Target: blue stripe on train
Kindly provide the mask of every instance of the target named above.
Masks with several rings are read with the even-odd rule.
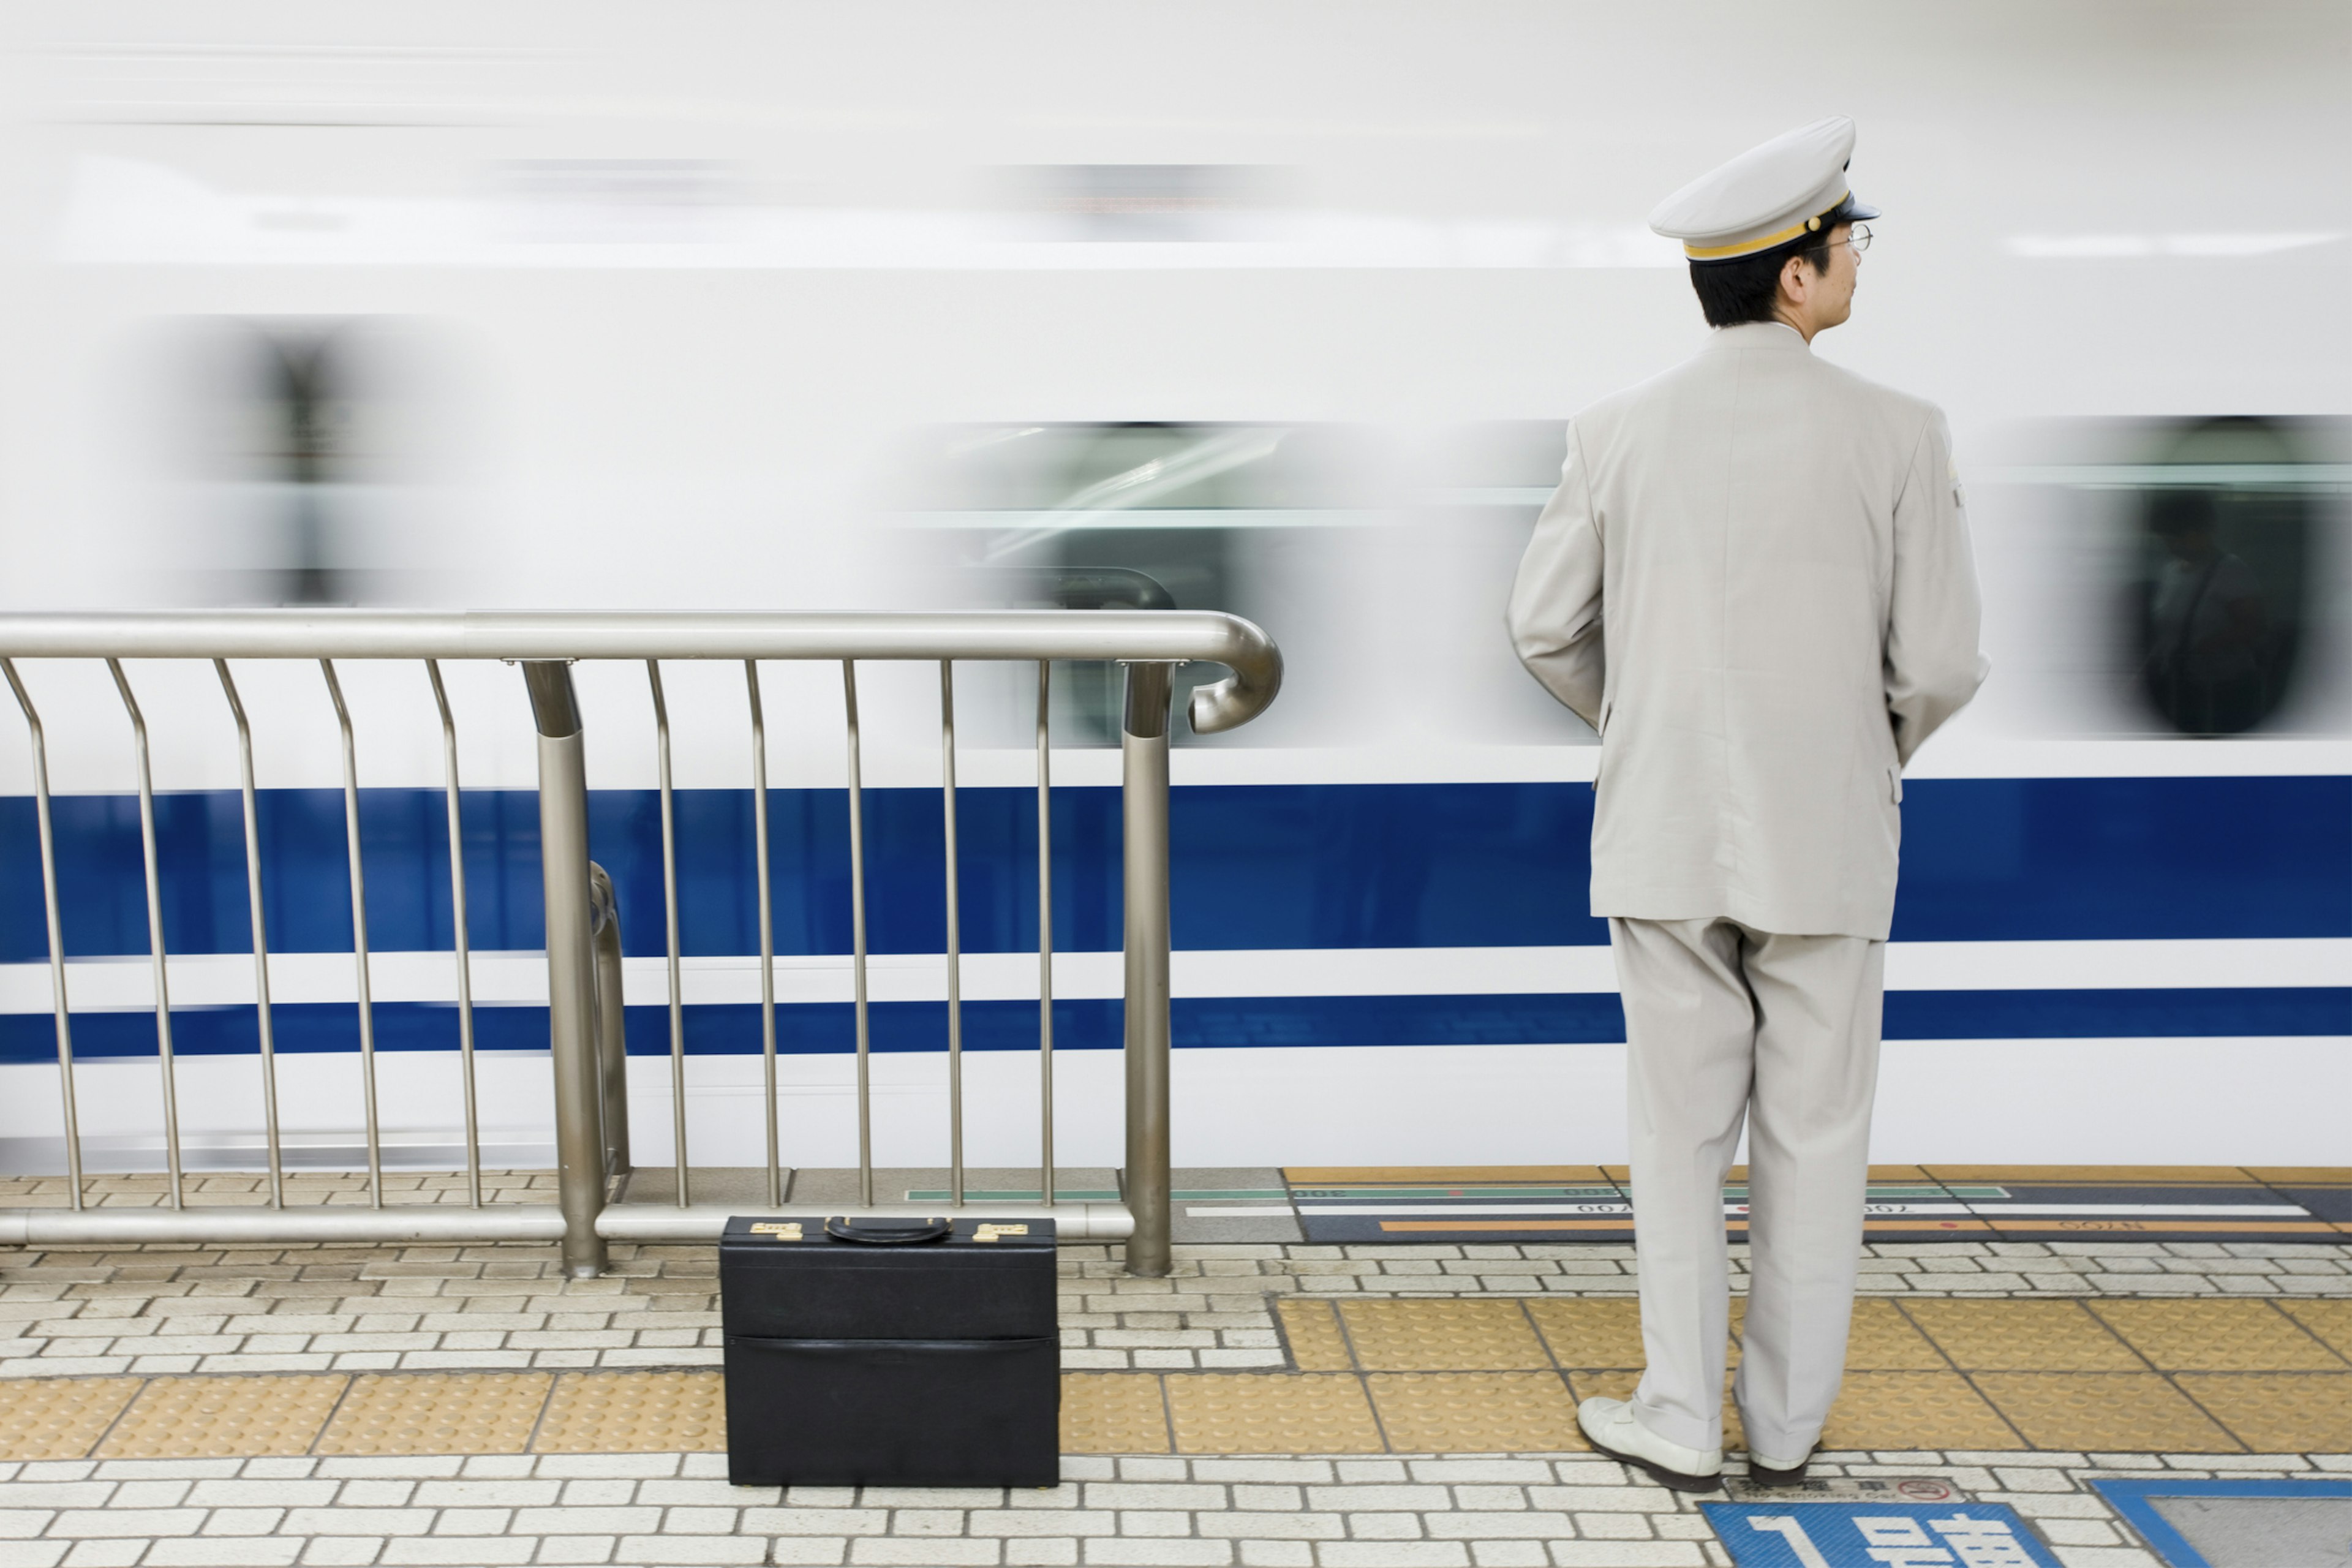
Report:
[[[1885,1033],[1890,1039],[2352,1036],[2352,987],[2132,990],[1902,991],[1886,995]],[[1316,1047],[1621,1042],[1624,1021],[1617,996],[1605,994],[1177,999],[1172,1005],[1174,1044],[1180,1047]],[[357,1050],[357,1012],[352,1004],[302,1004],[272,1008],[278,1049],[290,1052]],[[247,1006],[173,1010],[174,1052],[203,1056],[257,1052],[255,1008]],[[458,1033],[454,1005],[391,1002],[373,1008],[379,1050],[455,1050]],[[778,1049],[793,1055],[847,1051],[855,1046],[850,1004],[798,1004],[777,1007]],[[752,1054],[762,1048],[757,1005],[702,1005],[684,1010],[688,1050],[696,1055]],[[944,1050],[945,1003],[879,1003],[871,1006],[871,1045],[884,1053]],[[1037,1007],[1034,1002],[986,1001],[963,1005],[964,1044],[971,1050],[1027,1050],[1037,1044]],[[74,1037],[78,1057],[153,1056],[156,1038],[151,1012],[75,1014]],[[1056,1047],[1101,1050],[1120,1045],[1121,1005],[1117,1000],[1058,1000],[1055,1009]],[[477,1007],[477,1047],[487,1049],[544,1048],[547,1010],[526,1005]],[[0,1015],[0,1062],[55,1060],[54,1025],[48,1015]],[[635,1055],[666,1055],[669,1048],[667,1007],[627,1008],[628,1049]]]
[[[1920,780],[1906,792],[1904,878],[1894,935],[1917,941],[2352,936],[2352,777]],[[1187,950],[1542,945],[1605,942],[1605,925],[1584,913],[1591,794],[1584,785],[1526,784],[1189,786],[1174,791],[1172,889],[1175,943]],[[271,946],[278,952],[349,952],[352,937],[340,791],[266,791],[260,805]],[[167,947],[177,953],[248,951],[240,805],[233,792],[198,792],[158,797]],[[437,790],[363,791],[371,943],[384,951],[451,946],[445,806]],[[68,952],[75,955],[143,954],[147,946],[136,801],[126,795],[58,799]],[[850,948],[845,796],[836,790],[772,792],[776,932],[781,953],[841,954]],[[678,792],[682,946],[688,954],[738,955],[756,949],[749,791]],[[967,952],[1022,952],[1034,947],[1034,794],[970,787],[960,793],[963,936]],[[937,791],[866,791],[873,951],[936,953],[945,946]],[[464,800],[472,942],[480,949],[530,950],[543,945],[534,795],[478,790]],[[1056,944],[1066,952],[1120,945],[1117,791],[1070,787],[1055,793]],[[591,850],[615,877],[629,952],[656,955],[663,946],[658,795],[649,791],[597,791],[591,799]],[[0,798],[0,963],[47,956],[31,801]]]

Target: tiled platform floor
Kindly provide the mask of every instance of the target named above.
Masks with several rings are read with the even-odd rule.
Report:
[[[1072,1563],[1601,1568],[1726,1563],[1693,1504],[1584,1451],[1571,1423],[1575,1397],[1629,1386],[1638,1360],[1630,1247],[1562,1244],[1324,1247],[1231,1243],[1180,1247],[1173,1279],[1129,1279],[1111,1247],[1064,1248],[1066,1484],[1036,1493],[729,1488],[719,1455],[715,1256],[709,1247],[617,1248],[606,1279],[562,1280],[551,1247],[186,1248],[0,1253],[0,1568],[185,1563]],[[1938,1476],[2030,1518],[2070,1568],[2155,1568],[2085,1480],[2103,1474],[2352,1475],[2352,1248],[2337,1246],[2050,1241],[1869,1247],[1848,1386],[1817,1474]]]

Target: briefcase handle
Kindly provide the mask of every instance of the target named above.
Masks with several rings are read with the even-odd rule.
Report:
[[[953,1222],[947,1218],[934,1218],[911,1224],[905,1222],[858,1222],[844,1216],[830,1216],[824,1221],[824,1231],[833,1240],[866,1245],[896,1246],[929,1244],[947,1239],[953,1233]]]

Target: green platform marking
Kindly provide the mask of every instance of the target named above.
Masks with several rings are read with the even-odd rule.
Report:
[[[1282,1203],[1290,1195],[1284,1189],[1181,1189],[1171,1192],[1171,1200],[1194,1201],[1239,1201],[1251,1200]],[[1010,1202],[1040,1203],[1040,1189],[966,1190],[965,1202]],[[1118,1202],[1121,1194],[1115,1190],[1055,1190],[1055,1202]],[[908,1202],[950,1202],[951,1194],[945,1189],[909,1190],[905,1196]]]

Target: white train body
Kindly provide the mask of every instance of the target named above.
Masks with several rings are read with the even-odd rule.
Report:
[[[1993,678],[1912,769],[1876,1149],[1889,1162],[2341,1164],[2352,1095],[2351,20],[2336,5],[19,6],[8,17],[0,602],[10,610],[320,601],[440,607],[786,608],[1003,603],[1030,590],[1004,569],[1127,567],[1261,623],[1284,646],[1285,691],[1263,720],[1176,756],[1176,1159],[1180,1165],[1610,1162],[1623,1157],[1622,1030],[1580,841],[1592,739],[1510,659],[1499,607],[1548,477],[1542,452],[1580,405],[1692,353],[1706,332],[1675,250],[1642,216],[1657,197],[1734,150],[1823,111],[1861,123],[1856,188],[1885,211],[1852,321],[1817,351],[1948,410],[1957,435],[1988,603]],[[128,721],[102,666],[26,663],[58,790],[91,1168],[153,1167],[158,1116]],[[235,735],[211,669],[134,663],[167,816],[164,880],[189,1146],[212,1165],[250,1165],[257,1145]],[[440,732],[421,670],[346,666],[368,802],[373,994],[395,1157],[446,1164],[456,1133]],[[347,1046],[355,992],[341,834],[341,752],[325,689],[310,665],[238,667],[272,801],[286,1126],[320,1163],[350,1163],[358,1066]],[[698,1163],[761,1160],[747,818],[750,735],[737,667],[670,667],[683,823],[689,1132]],[[971,1160],[1034,1159],[1033,671],[961,670]],[[763,670],[778,795],[787,1163],[853,1163],[840,868],[842,679],[833,667]],[[868,667],[866,780],[879,903],[877,1158],[943,1162],[936,671]],[[486,1137],[492,1163],[545,1160],[550,1104],[522,686],[496,665],[449,671],[478,816],[475,995],[485,1025]],[[1061,1159],[1117,1163],[1115,752],[1097,677],[1064,671]],[[654,727],[643,670],[583,666],[597,852],[621,886],[631,1008],[636,1158],[669,1157]],[[0,1163],[58,1169],[54,1058],[25,746],[0,722]],[[2220,674],[2163,650],[2226,581],[2255,630]],[[2168,563],[2148,519],[2188,500],[2236,577]]]

